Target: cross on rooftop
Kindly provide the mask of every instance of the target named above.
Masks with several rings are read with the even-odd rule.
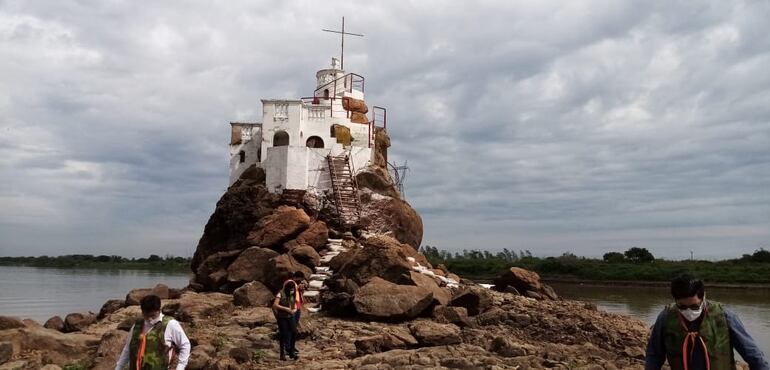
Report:
[[[337,33],[341,35],[341,48],[340,69],[344,69],[344,37],[345,35],[349,35],[362,37],[365,35],[361,34],[360,34],[345,32],[345,24],[344,15],[342,18],[342,24],[341,31],[333,30],[322,29],[322,31],[334,33]]]

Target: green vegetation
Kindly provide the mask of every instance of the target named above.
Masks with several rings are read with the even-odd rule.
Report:
[[[666,281],[683,272],[693,273],[709,282],[730,283],[751,283],[766,284],[770,283],[770,251],[761,249],[750,255],[744,255],[740,258],[720,261],[689,260],[677,261],[657,259],[645,248],[632,247],[623,253],[611,252],[604,255],[602,259],[594,259],[576,256],[570,252],[558,257],[533,257],[529,251],[512,252],[506,249],[497,253],[475,250],[452,253],[429,246],[420,249],[432,265],[444,264],[449,270],[462,276],[479,279],[492,279],[508,268],[516,266],[535,271],[545,278],[566,278],[597,281]]]
[[[53,257],[46,256],[32,257],[0,257],[0,266],[21,266],[44,267],[67,268],[123,269],[154,270],[186,272],[190,271],[190,266],[191,258],[151,255],[147,258],[127,258],[119,256],[114,256],[101,255],[97,256],[89,255],[66,255]]]

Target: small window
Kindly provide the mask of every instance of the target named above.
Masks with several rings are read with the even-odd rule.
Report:
[[[274,134],[273,141],[273,146],[275,147],[284,146],[288,146],[289,144],[289,135],[287,132],[283,131],[279,131]]]
[[[306,146],[310,148],[324,148],[324,144],[323,139],[317,136],[312,136],[308,138],[306,142]]]
[[[325,89],[324,92],[324,99],[329,99],[330,96],[329,89]]]
[[[240,151],[239,154],[239,162],[244,164],[246,155],[244,151]]]

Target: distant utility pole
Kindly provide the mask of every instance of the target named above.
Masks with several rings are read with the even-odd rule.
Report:
[[[333,30],[322,29],[322,31],[334,33],[337,33],[341,35],[341,47],[340,66],[340,70],[344,70],[344,35],[349,35],[361,37],[365,36],[362,34],[351,33],[345,32],[345,21],[343,15],[342,22],[341,31]]]
[[[691,257],[690,259],[691,261],[695,259],[694,258],[693,252],[694,251],[690,250]]]

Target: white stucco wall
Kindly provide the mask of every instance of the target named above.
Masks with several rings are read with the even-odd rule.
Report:
[[[241,127],[242,132],[241,143],[234,145],[230,145],[229,180],[228,186],[233,184],[248,167],[259,162],[258,159],[261,142],[261,127],[257,125]],[[241,164],[239,155],[240,151],[244,151],[245,155],[245,161]]]

